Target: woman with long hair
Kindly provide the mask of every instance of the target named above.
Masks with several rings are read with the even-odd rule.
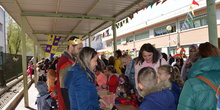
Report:
[[[142,46],[139,53],[137,60],[135,64],[135,82],[137,90],[138,90],[137,81],[137,76],[140,69],[144,67],[151,67],[155,69],[157,73],[157,68],[161,65],[167,64],[167,62],[163,58],[161,54],[154,46],[149,43],[146,44],[142,45]]]
[[[96,51],[92,48],[88,47],[85,47],[78,53],[76,62],[74,66],[70,68],[70,69],[66,74],[64,82],[64,86],[68,89],[69,98],[70,102],[70,109],[73,110],[78,110],[76,109],[85,110],[98,110],[100,109],[99,105],[98,96],[95,84],[95,75],[93,71],[95,68],[97,64],[98,55]]]

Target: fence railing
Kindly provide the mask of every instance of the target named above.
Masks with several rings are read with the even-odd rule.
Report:
[[[0,87],[4,87],[6,84],[8,82],[16,78],[18,78],[18,76],[22,74],[22,57],[21,55],[11,54],[0,52]],[[27,56],[27,62],[26,64],[28,65],[29,60],[33,57],[31,56]]]

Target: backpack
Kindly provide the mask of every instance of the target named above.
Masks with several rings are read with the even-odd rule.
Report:
[[[220,93],[219,88],[220,90],[220,86],[219,84],[217,88],[214,84],[204,77],[200,76],[196,76],[195,78],[197,78],[203,81],[209,85],[209,86],[213,88],[216,93],[215,95],[217,100],[215,101],[217,102],[216,106],[216,110],[220,110]]]

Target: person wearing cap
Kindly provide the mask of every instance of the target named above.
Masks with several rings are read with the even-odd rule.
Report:
[[[67,71],[74,65],[75,59],[76,56],[83,47],[82,40],[82,39],[75,36],[71,36],[68,41],[68,45],[66,51],[65,50],[58,61],[57,66],[57,79],[58,79],[56,84],[58,89],[58,102],[59,110],[69,110],[70,108],[69,100],[68,96],[68,92],[66,88],[64,88],[64,78],[66,74]]]
[[[188,77],[187,79],[189,71],[192,65],[191,61],[191,57],[197,52],[198,48],[197,44],[192,44],[191,46],[190,44],[189,51],[189,56],[185,63],[183,65],[181,71],[181,76],[184,82],[185,81],[188,79]]]

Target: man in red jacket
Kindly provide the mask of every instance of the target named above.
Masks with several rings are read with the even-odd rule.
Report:
[[[57,66],[57,79],[58,97],[58,102],[59,110],[68,110],[70,109],[70,105],[69,101],[68,92],[66,88],[64,88],[64,84],[63,84],[66,73],[73,65],[75,61],[75,58],[76,56],[83,47],[82,40],[82,39],[75,36],[73,36],[69,38],[68,43],[67,50],[65,51],[64,52],[58,61]]]

